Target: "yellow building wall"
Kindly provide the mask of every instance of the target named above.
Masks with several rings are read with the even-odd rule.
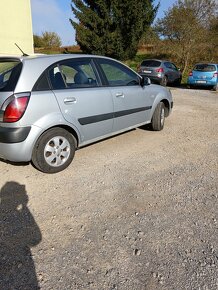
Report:
[[[29,54],[33,54],[33,39],[32,24],[31,9],[30,0],[0,0],[0,54],[10,54],[21,55],[20,50],[16,47],[14,43],[17,43],[25,53]]]

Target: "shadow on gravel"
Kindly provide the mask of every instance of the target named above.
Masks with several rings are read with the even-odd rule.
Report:
[[[0,158],[0,162],[4,162],[3,163],[12,165],[17,166],[27,166],[31,163],[29,162],[14,162],[10,161]]]
[[[40,230],[27,206],[28,200],[28,196],[24,185],[12,181],[7,183],[1,188],[0,195],[0,289],[34,289],[32,290],[39,289],[39,287],[36,275],[34,263],[31,252],[31,247],[33,247],[40,243],[42,237]]]

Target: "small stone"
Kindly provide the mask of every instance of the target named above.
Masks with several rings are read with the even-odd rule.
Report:
[[[154,272],[152,274],[153,278],[157,278],[158,276],[158,274]]]
[[[133,253],[134,255],[139,256],[141,254],[141,250],[137,249],[135,249]]]
[[[17,267],[20,268],[22,267],[22,263],[19,263]]]

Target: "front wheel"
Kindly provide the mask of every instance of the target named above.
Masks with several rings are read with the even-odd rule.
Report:
[[[151,122],[151,124],[152,130],[157,131],[159,131],[163,129],[164,128],[165,116],[165,107],[163,103],[164,102],[160,102],[155,109]]]
[[[41,135],[37,141],[34,148],[32,156],[32,161],[35,167],[41,171],[45,173],[56,173],[61,171],[68,167],[73,159],[75,153],[76,145],[76,141],[73,135],[64,129],[60,128],[52,128]]]

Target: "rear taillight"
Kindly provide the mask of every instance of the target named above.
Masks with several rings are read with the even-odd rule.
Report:
[[[154,70],[159,73],[163,73],[164,71],[164,69],[162,68],[157,68],[159,69]]]
[[[213,74],[213,77],[218,77],[218,72],[217,72]]]
[[[11,96],[8,100],[7,99],[3,105],[3,122],[10,123],[16,122],[20,120],[24,113],[27,107],[29,100],[30,93],[25,95],[19,96]]]
[[[191,72],[193,71],[189,72],[189,76],[193,76],[193,72]]]

